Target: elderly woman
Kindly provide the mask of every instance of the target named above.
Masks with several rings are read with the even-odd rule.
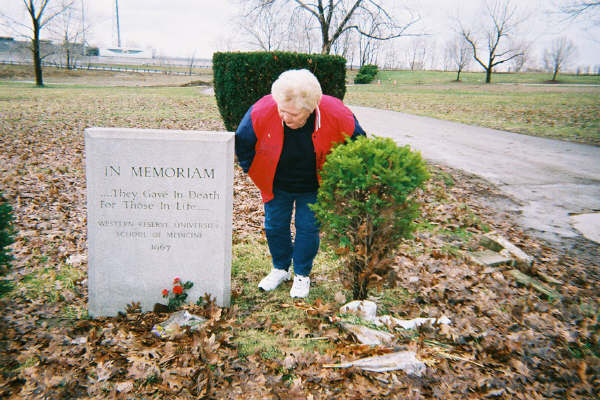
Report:
[[[235,149],[239,164],[261,191],[265,213],[265,231],[274,269],[259,283],[259,288],[264,291],[274,290],[283,282],[291,278],[290,266],[293,262],[294,280],[290,293],[292,297],[304,298],[309,295],[310,283],[309,277],[319,246],[319,225],[309,205],[315,202],[319,185],[319,172],[332,146],[345,141],[346,137],[366,135],[351,111],[339,99],[323,94],[317,78],[307,70],[290,70],[281,74],[272,86],[272,94],[263,97],[247,111],[236,132]],[[293,243],[290,226],[294,204],[296,235]]]

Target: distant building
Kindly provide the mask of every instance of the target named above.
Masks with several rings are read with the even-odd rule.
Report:
[[[7,51],[9,51],[12,47],[14,43],[14,38],[10,37],[0,37],[0,52]]]
[[[116,47],[111,48],[99,48],[99,56],[104,57],[114,57],[137,58],[152,58],[152,51],[150,50]]]
[[[99,49],[100,48],[91,46],[86,48],[85,49],[85,56],[99,56]]]

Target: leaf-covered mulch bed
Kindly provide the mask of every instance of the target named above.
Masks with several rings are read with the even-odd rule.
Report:
[[[594,398],[600,396],[600,372],[598,263],[585,263],[552,249],[524,234],[507,215],[489,211],[480,198],[501,195],[483,181],[444,169],[434,169],[434,176],[420,195],[423,213],[414,239],[403,243],[391,271],[372,292],[386,312],[400,318],[449,316],[453,323],[448,326],[424,326],[416,331],[395,332],[396,344],[385,348],[359,345],[339,328],[338,305],[332,296],[282,304],[277,313],[299,311],[301,316],[292,327],[273,323],[270,318],[256,318],[251,310],[242,310],[243,276],[233,276],[233,308],[219,308],[208,299],[203,306],[188,306],[190,312],[210,319],[203,331],[183,331],[176,339],[162,340],[150,333],[153,325],[166,319],[167,314],[129,313],[116,318],[86,319],[85,172],[83,162],[83,128],[87,126],[128,126],[156,128],[223,129],[215,116],[213,99],[157,90],[142,92],[99,92],[94,95],[74,91],[2,93],[3,112],[0,121],[0,164],[2,192],[14,208],[16,234],[13,269],[7,278],[14,289],[0,298],[0,398],[250,398],[261,399],[468,398]],[[506,266],[490,268],[476,265],[463,255],[467,251],[480,249],[479,236],[493,229],[536,258],[531,276],[541,272],[563,283],[554,287],[561,296],[550,299],[513,281]],[[261,241],[262,203],[252,183],[237,168],[234,192],[234,240],[238,243]],[[414,350],[428,365],[427,374],[419,379],[400,372],[374,373],[359,370],[322,368],[326,365],[404,349]],[[250,330],[281,337],[287,340],[325,341],[328,345],[312,351],[288,346],[272,357],[259,352],[241,355],[237,339]],[[403,300],[388,299],[395,293],[402,293]],[[320,286],[328,283],[314,279]]]

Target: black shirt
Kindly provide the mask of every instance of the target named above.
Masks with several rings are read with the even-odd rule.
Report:
[[[284,124],[284,140],[283,147],[277,167],[274,179],[274,188],[293,193],[300,193],[313,192],[318,190],[318,182],[316,172],[316,158],[312,136],[315,125],[315,111],[309,117],[303,127],[296,129],[292,129]]]

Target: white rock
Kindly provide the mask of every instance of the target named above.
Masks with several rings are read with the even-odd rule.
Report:
[[[340,314],[352,314],[357,316],[368,321],[372,321],[376,318],[377,304],[371,301],[365,300],[361,301],[353,301],[345,305],[340,308]]]

